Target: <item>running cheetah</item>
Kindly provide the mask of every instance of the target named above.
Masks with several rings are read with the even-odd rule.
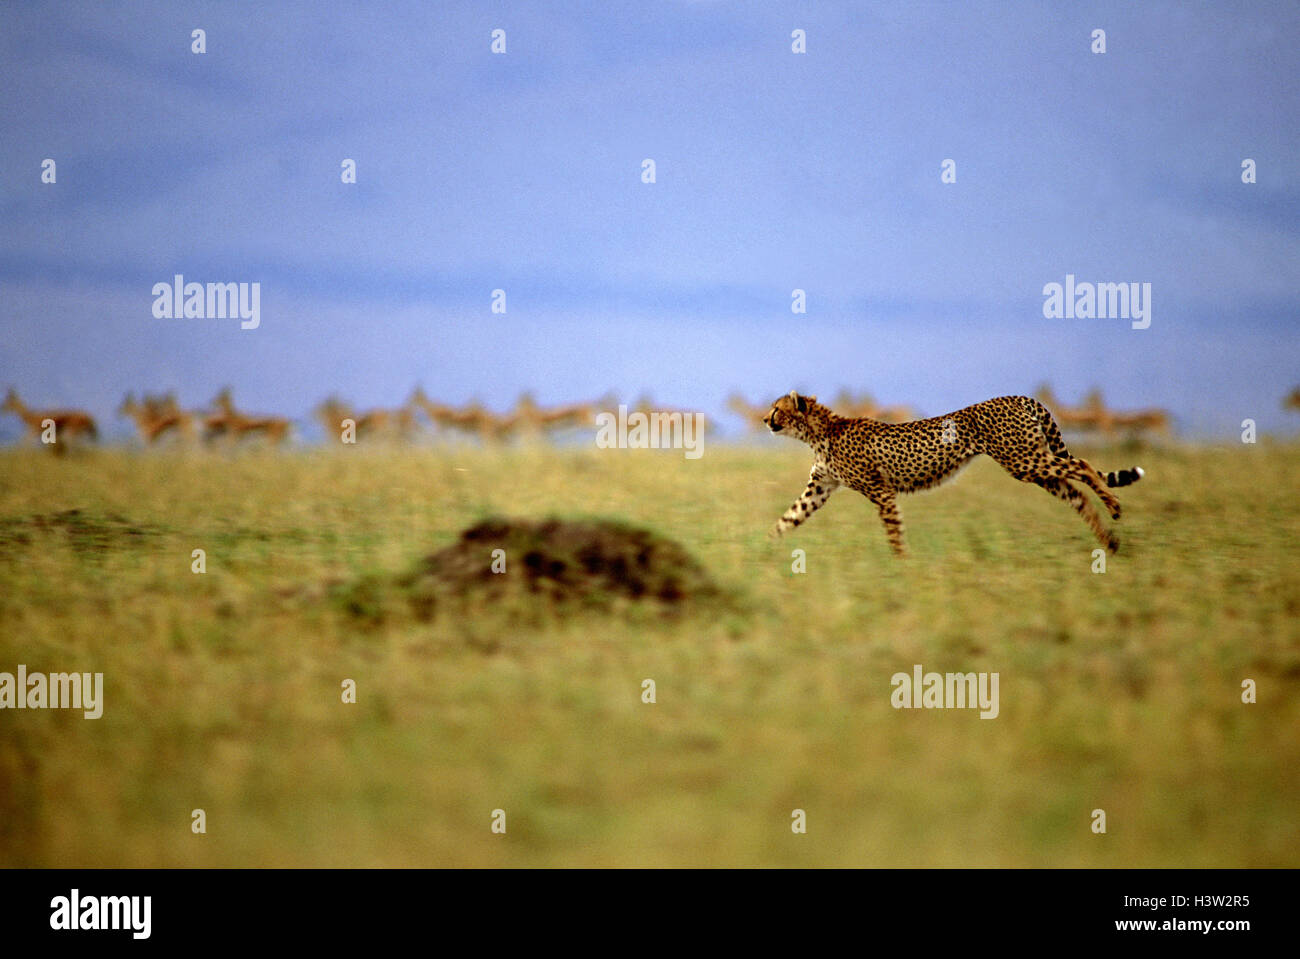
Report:
[[[1074,507],[1108,551],[1117,551],[1118,536],[1106,529],[1092,504],[1069,480],[1081,481],[1098,495],[1114,520],[1120,518],[1121,506],[1108,487],[1125,487],[1144,476],[1141,467],[1101,475],[1088,462],[1071,456],[1049,411],[1035,399],[1020,395],[991,399],[942,416],[892,425],[870,419],[839,417],[813,397],[793,392],[777,400],[762,421],[775,433],[785,433],[810,445],[816,456],[805,491],[780,519],[771,533],[776,537],[806,521],[841,484],[864,494],[879,510],[891,548],[898,557],[906,555],[896,495],[934,487],[955,474],[968,461],[978,454],[989,455],[1018,480],[1036,484]]]

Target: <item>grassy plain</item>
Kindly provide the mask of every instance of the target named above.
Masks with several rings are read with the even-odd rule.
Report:
[[[1095,574],[1090,533],[1067,506],[980,460],[947,488],[902,500],[912,558],[896,563],[869,503],[846,490],[783,542],[765,533],[805,484],[807,450],[709,447],[699,461],[668,451],[418,449],[204,452],[101,450],[56,459],[32,450],[0,452],[0,671],[103,671],[104,717],[54,710],[0,711],[0,866],[1022,865],[1167,866],[1300,866],[1300,447],[1260,446],[1077,451],[1105,470],[1141,463],[1147,479],[1121,492],[1123,548]],[[424,622],[399,605],[362,618],[333,600],[328,584],[400,572],[488,515],[621,518],[680,541],[737,600],[667,613],[633,606],[536,618],[519,602],[467,603]],[[971,710],[894,710],[889,678],[917,663],[927,670],[999,672],[1000,716],[984,721]],[[341,703],[342,680],[356,680],[357,704]],[[791,833],[793,809],[806,810],[807,834]],[[492,810],[506,810],[506,834],[490,832]],[[191,833],[193,809],[206,811],[207,834]],[[206,574],[191,573],[192,550],[206,550]],[[1106,810],[1107,833],[1092,833],[1092,809]],[[1256,681],[1258,703],[1242,704],[1244,679]],[[791,572],[794,548],[805,550],[807,573]],[[656,681],[656,704],[640,701],[645,678]]]

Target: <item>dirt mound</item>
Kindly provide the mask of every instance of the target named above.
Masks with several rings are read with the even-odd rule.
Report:
[[[675,603],[698,597],[716,595],[718,590],[707,573],[679,544],[647,530],[611,521],[518,520],[490,518],[464,531],[456,543],[424,559],[406,581],[407,586],[429,579],[442,590],[463,593],[522,591],[560,601],[619,596]]]
[[[464,531],[455,543],[420,560],[412,570],[393,579],[367,577],[334,594],[351,616],[376,622],[388,618],[395,592],[403,596],[418,619],[429,619],[442,606],[494,608],[516,612],[566,611],[581,607],[604,608],[634,601],[672,609],[684,609],[700,600],[721,598],[723,594],[703,567],[680,544],[649,531],[618,522],[602,520],[571,521],[552,519],[538,521],[490,518]]]
[[[23,547],[31,546],[41,538],[63,534],[71,547],[81,553],[104,553],[115,549],[144,544],[145,538],[160,532],[157,528],[146,524],[135,523],[114,513],[100,514],[75,508],[54,513],[33,515],[26,517],[0,518],[0,553],[14,552]]]

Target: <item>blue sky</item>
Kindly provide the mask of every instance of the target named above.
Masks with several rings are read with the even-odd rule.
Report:
[[[843,386],[933,414],[1049,381],[1064,399],[1099,386],[1115,406],[1168,406],[1186,431],[1234,439],[1245,416],[1271,431],[1295,433],[1300,416],[1280,410],[1280,399],[1300,378],[1300,3],[661,3],[13,3],[0,6],[0,112],[0,379],[37,404],[81,405],[109,418],[125,390],[175,388],[195,406],[229,383],[242,406],[300,416],[331,391],[365,405],[400,403],[418,381],[434,397],[506,407],[526,388],[548,403],[620,393],[718,412],[733,388],[759,401],[796,387],[828,398]],[[262,326],[251,332],[228,320],[154,318],[151,287],[178,272],[189,280],[261,282]],[[1085,281],[1152,283],[1152,327],[1138,332],[1122,319],[1044,319],[1042,287],[1070,273]],[[357,160],[358,183],[340,183],[342,159]],[[44,157],[57,160],[57,184],[39,182]],[[807,291],[808,313],[791,314],[792,289]],[[792,29],[807,31],[807,54],[790,52]],[[193,28],[206,30],[207,53],[189,52]],[[489,52],[494,28],[506,30],[507,54]],[[1256,160],[1258,183],[1241,183],[1241,161]],[[1106,30],[1107,53],[1090,52],[1092,29]],[[506,289],[508,313],[489,311],[495,288]],[[641,183],[642,159],[655,159],[657,183]],[[957,183],[940,183],[944,159],[956,161]]]

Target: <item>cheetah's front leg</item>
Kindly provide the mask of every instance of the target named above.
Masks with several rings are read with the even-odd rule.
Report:
[[[827,501],[830,495],[840,484],[819,464],[815,464],[810,473],[810,479],[803,493],[783,515],[773,528],[770,535],[774,538],[778,537],[802,523]]]
[[[878,510],[891,548],[895,556],[901,558],[906,557],[907,553],[904,538],[903,523],[897,503],[897,492],[878,475],[865,480],[856,480],[851,483],[852,487],[863,494]]]

